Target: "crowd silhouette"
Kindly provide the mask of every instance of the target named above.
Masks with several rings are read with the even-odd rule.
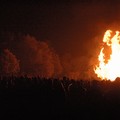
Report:
[[[109,81],[101,80],[103,81],[91,80],[75,80],[64,77],[62,79],[54,78],[49,78],[31,77],[31,78],[26,76],[16,77],[17,76],[5,77],[5,76],[0,78],[0,108],[2,111],[1,115],[6,116],[6,114],[19,117],[26,116],[34,116],[44,117],[44,120],[47,116],[48,117],[52,119],[73,119],[71,118],[77,119],[77,117],[86,119],[86,118],[90,117],[95,118],[93,117],[97,116],[97,119],[108,119],[112,117],[113,114],[114,116],[113,118],[118,116],[119,109],[120,105],[120,79],[118,78],[113,82]]]

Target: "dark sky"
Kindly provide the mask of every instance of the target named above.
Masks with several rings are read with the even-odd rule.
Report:
[[[97,0],[88,1],[86,0],[82,0],[78,2],[76,2],[73,0],[57,2],[57,0],[55,1],[49,2],[46,0],[44,0],[40,2],[24,1],[23,3],[21,2],[1,2],[0,7],[0,32],[11,32],[16,33],[29,34],[35,37],[39,40],[48,41],[54,48],[57,52],[61,54],[61,53],[68,52],[75,54],[80,54],[87,53],[88,51],[88,46],[94,47],[94,43],[92,46],[92,40],[97,36],[102,36],[105,31],[105,30],[110,28],[115,29],[115,30],[120,28],[120,2],[116,1],[112,2],[104,2],[104,0],[98,2]],[[82,51],[84,52],[79,52]]]

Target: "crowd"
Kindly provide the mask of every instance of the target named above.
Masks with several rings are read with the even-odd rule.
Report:
[[[1,77],[0,80],[0,107],[3,112],[2,113],[4,116],[7,113],[14,116],[14,115],[21,116],[29,116],[31,115],[36,116],[49,117],[48,116],[53,119],[63,119],[63,115],[64,116],[66,120],[68,118],[72,118],[76,119],[77,117],[86,119],[89,116],[94,118],[96,114],[98,118],[103,119],[106,114],[108,113],[111,115],[108,115],[106,119],[111,118],[114,112],[114,117],[118,115],[120,104],[120,79],[118,78],[114,81],[112,82],[108,80],[109,81],[101,80],[103,81],[91,80],[75,80],[64,77],[62,79],[54,78],[49,78],[31,77],[32,78],[25,76],[18,77],[12,76],[10,77]]]

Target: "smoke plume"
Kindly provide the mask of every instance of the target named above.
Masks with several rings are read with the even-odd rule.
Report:
[[[71,79],[91,79],[95,78],[95,75],[93,69],[94,69],[96,64],[97,64],[97,57],[99,53],[98,45],[99,41],[98,42],[99,38],[92,40],[92,43],[90,47],[89,44],[85,44],[84,46],[85,52],[84,50],[79,52],[80,53],[85,53],[78,56],[74,56],[73,54],[65,52],[63,55],[59,55],[54,49],[51,45],[44,41],[37,40],[36,38],[30,35],[25,35],[17,34],[19,35],[10,34],[4,35],[6,34],[3,35],[7,37],[4,38],[4,44],[5,44],[3,48],[6,47],[12,51],[15,55],[15,56],[7,50],[8,51],[4,53],[7,57],[9,53],[12,56],[14,56],[14,63],[19,63],[19,67],[16,68],[15,64],[12,64],[11,63],[11,68],[13,66],[14,70],[9,73],[15,73],[14,71],[18,71],[20,70],[19,75],[24,75],[26,74],[30,76],[50,77],[59,77],[66,76],[70,78]],[[8,63],[1,62],[1,64],[2,68],[8,65],[6,64]],[[88,48],[95,48],[93,49],[89,49],[89,51],[88,52]],[[17,61],[19,60],[15,59],[17,57],[20,61],[19,62]],[[6,40],[8,42],[5,42],[5,38]]]
[[[16,42],[15,43],[14,49],[16,53],[17,57],[18,56],[20,60],[21,73],[33,76],[37,76],[38,75],[42,77],[49,77],[58,76],[60,75],[62,71],[62,67],[60,62],[59,57],[51,47],[45,42],[39,41],[35,38],[29,35],[25,35],[25,36],[14,38]]]
[[[1,52],[0,57],[0,75],[16,75],[20,70],[19,61],[14,54],[7,49],[5,49]]]

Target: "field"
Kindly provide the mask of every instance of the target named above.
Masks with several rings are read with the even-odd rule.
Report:
[[[69,79],[65,77],[62,79],[48,78],[50,79],[36,77],[30,78],[26,76],[16,77],[10,76],[12,77],[1,77],[0,84],[0,108],[1,112],[0,113],[1,117],[5,117],[14,118],[18,119],[18,118],[22,119],[27,118],[27,119],[31,118],[35,119],[40,118],[44,120],[44,119],[51,119],[60,120],[75,119],[73,120],[80,119],[101,119],[99,120],[106,119],[117,119],[118,116],[119,118],[120,98],[120,82],[119,78],[114,81],[115,82],[107,81],[101,81],[93,80],[89,81],[79,80],[78,81]]]

